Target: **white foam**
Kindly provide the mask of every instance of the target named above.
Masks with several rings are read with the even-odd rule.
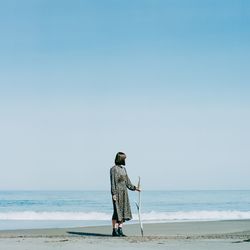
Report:
[[[82,212],[41,212],[29,211],[26,211],[22,212],[14,212],[0,213],[0,220],[92,220],[90,221],[99,220],[110,220],[111,216],[110,214],[97,212],[88,212],[90,213]]]
[[[143,212],[142,217],[144,221],[181,221],[190,220],[194,221],[199,220],[197,221],[204,220],[231,220],[246,219],[250,219],[250,211],[189,211],[167,212],[155,212],[153,211],[149,213],[144,213]]]
[[[160,221],[186,221],[190,220],[194,221],[207,220],[231,220],[246,219],[250,219],[250,211],[190,211],[168,212],[158,212],[152,211],[148,213],[142,213],[142,220],[147,222]],[[99,212],[44,212],[26,211],[21,212],[0,212],[0,220],[55,220],[65,221],[70,220],[101,221],[106,221],[111,219],[112,214]],[[138,218],[137,213],[132,216],[136,221]]]

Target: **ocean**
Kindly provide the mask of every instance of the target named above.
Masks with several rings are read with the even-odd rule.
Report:
[[[71,227],[86,226],[111,225],[112,209],[112,204],[110,191],[0,191],[0,230],[38,228],[50,228]],[[250,190],[226,191],[143,191],[141,194],[142,199],[141,216],[144,223],[165,222],[199,221],[222,220],[231,220],[250,219]],[[133,216],[133,220],[126,223],[137,223],[138,216],[135,203],[138,199],[138,193],[129,191],[130,200]]]

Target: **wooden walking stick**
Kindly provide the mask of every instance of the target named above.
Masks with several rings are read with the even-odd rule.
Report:
[[[139,193],[138,202],[134,202],[136,203],[136,205],[138,212],[138,217],[140,226],[141,234],[142,238],[143,236],[143,226],[141,218],[141,191],[139,191]],[[140,178],[139,176],[138,184],[137,188],[140,189]]]

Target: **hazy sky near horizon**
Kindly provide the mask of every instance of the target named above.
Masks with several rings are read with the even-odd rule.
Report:
[[[114,0],[100,1],[68,0],[42,0],[0,1],[0,168],[0,189],[109,189],[109,170],[113,163],[116,152],[123,151],[127,154],[127,168],[131,181],[136,183],[140,174],[144,189],[250,189],[250,72],[249,68],[250,48],[250,1],[244,0],[139,0],[128,1]]]

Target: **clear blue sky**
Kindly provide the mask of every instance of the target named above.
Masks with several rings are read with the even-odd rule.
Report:
[[[68,0],[14,0],[0,1],[0,164],[1,168],[0,189],[109,189],[109,171],[117,151],[123,151],[128,154],[127,169],[133,183],[140,174],[144,189],[250,189],[250,130],[250,72],[249,68],[250,48],[250,1],[246,0],[133,0],[129,1],[113,0],[100,1]]]

